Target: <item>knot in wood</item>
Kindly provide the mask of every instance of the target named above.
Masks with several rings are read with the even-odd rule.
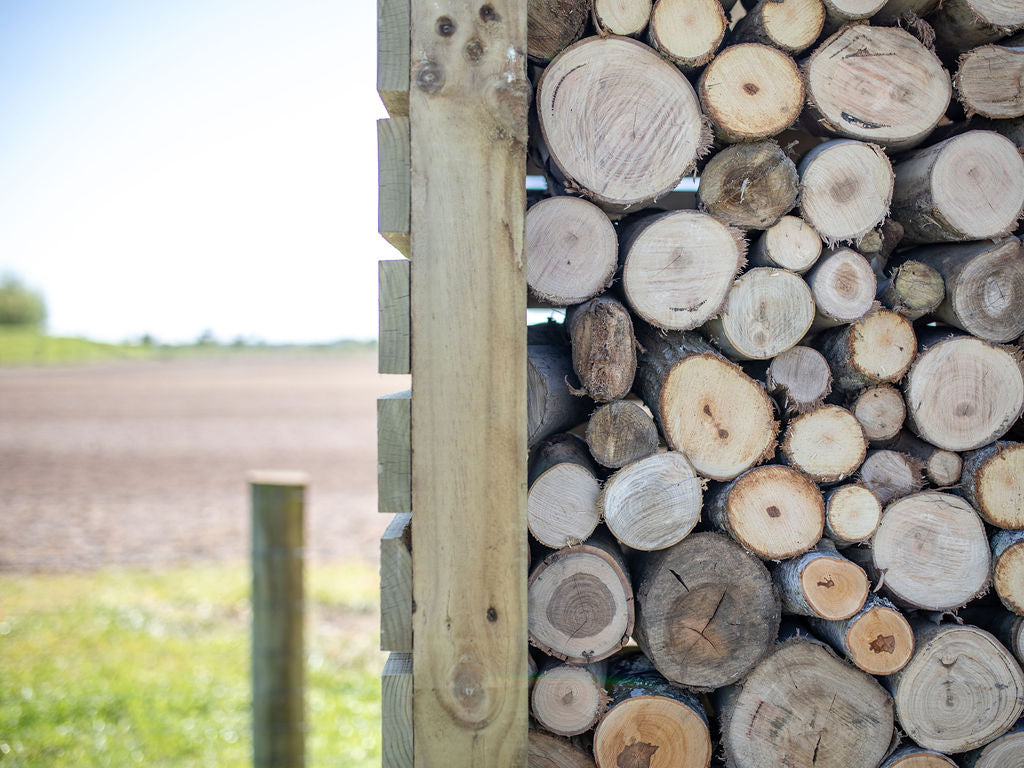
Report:
[[[442,16],[437,19],[435,27],[438,34],[443,37],[450,37],[455,33],[457,26],[455,22],[448,16]]]
[[[489,4],[486,4],[480,7],[479,13],[480,19],[485,22],[497,22],[501,20],[500,14]]]
[[[415,82],[417,87],[426,93],[431,94],[439,90],[444,85],[444,76],[443,71],[439,65],[432,61],[425,61],[419,68],[416,74]]]
[[[472,63],[476,63],[481,60],[485,52],[485,48],[482,42],[477,39],[472,39],[464,46],[464,56]]]

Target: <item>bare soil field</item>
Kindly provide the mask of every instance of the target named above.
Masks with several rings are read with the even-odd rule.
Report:
[[[409,387],[407,377],[377,375],[374,354],[233,356],[217,360],[185,360],[53,369],[0,369],[0,571],[71,571],[111,565],[154,566],[202,560],[247,558],[250,545],[248,471],[255,469],[296,469],[310,474],[306,513],[307,550],[310,559],[377,558],[377,541],[388,521],[376,513],[375,397]]]

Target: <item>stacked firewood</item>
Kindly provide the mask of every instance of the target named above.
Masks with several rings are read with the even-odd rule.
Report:
[[[529,157],[549,189],[526,213],[526,272],[532,296],[559,318],[528,328],[529,525],[533,555],[529,584],[529,628],[533,657],[531,765],[552,766],[800,766],[1024,766],[1024,435],[1024,248],[1017,229],[1024,209],[1024,34],[1024,1],[1004,0],[764,0],[744,6],[707,0],[558,0],[530,2],[529,44],[535,95]],[[699,179],[695,197],[674,191],[687,175]]]

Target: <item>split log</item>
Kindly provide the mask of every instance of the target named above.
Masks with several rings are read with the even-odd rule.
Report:
[[[611,297],[601,296],[570,309],[565,320],[570,333],[573,367],[586,393],[596,402],[605,403],[619,399],[630,393],[636,372],[636,343],[630,313],[622,303]]]
[[[984,747],[964,755],[961,765],[965,768],[1024,768],[1024,721],[1019,721],[1010,732],[998,737]]]
[[[547,547],[560,548],[584,541],[592,534],[600,519],[597,501],[601,488],[593,465],[580,439],[570,433],[555,436],[538,447],[529,475],[529,490],[527,498],[527,517],[529,530],[537,541]]]
[[[940,53],[951,60],[955,59],[959,52],[1001,39],[1024,27],[1024,7],[1011,0],[943,0],[938,11],[929,18],[936,35],[936,46]]]
[[[862,427],[850,411],[837,405],[826,405],[815,410],[797,416],[789,422],[781,448],[786,463],[804,473],[817,482],[824,483],[838,482],[854,473],[864,460],[867,449],[867,442]]]
[[[702,482],[685,456],[677,451],[668,451],[642,459],[619,470],[607,480],[598,500],[598,507],[609,529],[619,542],[634,550],[648,551],[667,548],[687,536],[700,519],[702,500]]]
[[[889,441],[895,439],[902,429],[906,414],[906,409],[902,395],[898,389],[887,383],[862,390],[850,405],[850,409],[861,425],[869,442]]]
[[[822,539],[813,549],[802,555],[775,565],[771,568],[772,576],[780,594],[783,610],[791,614],[815,617],[830,620],[843,620],[851,618],[863,608],[870,586],[864,570],[838,553],[834,545],[827,539]]]
[[[648,25],[652,10],[652,0],[593,0],[593,19],[596,28],[606,34],[625,36],[638,36]]]
[[[1018,615],[1024,616],[1024,531],[999,530],[991,537],[992,557],[992,580],[996,593],[1006,608]]]
[[[887,753],[893,735],[893,700],[873,678],[838,659],[823,645],[807,639],[797,639],[782,645],[758,664],[724,708],[721,716],[723,745],[730,765],[736,768],[763,768],[776,765],[811,766],[818,768],[842,768],[877,765]]]
[[[870,594],[861,609],[852,617],[841,620],[810,619],[808,623],[815,634],[848,659],[860,669],[872,675],[890,675],[903,668],[911,658],[914,648],[914,638],[910,624],[900,611],[889,601]]]
[[[819,45],[803,65],[808,97],[808,116],[814,122],[808,127],[821,128],[831,134],[876,143],[890,150],[904,150],[916,145],[926,138],[944,115],[951,97],[951,81],[937,57],[908,32],[898,28],[855,25],[841,30]]]
[[[647,34],[649,43],[664,56],[685,72],[692,71],[703,66],[712,59],[721,44],[729,24],[723,6],[716,0],[657,0],[654,5]]]
[[[903,431],[892,441],[885,446],[889,449],[907,454],[923,461],[926,476],[931,483],[939,487],[958,484],[961,479],[962,461],[960,455],[954,452],[940,449],[926,442],[915,437],[907,431]]]
[[[942,753],[913,746],[907,746],[901,748],[882,764],[881,768],[957,768],[957,764],[950,758]]]
[[[651,416],[637,404],[627,401],[618,401],[600,406],[589,419],[585,433],[585,439],[593,457],[601,466],[616,469],[654,454],[658,447],[658,431]]]
[[[594,755],[599,768],[619,768],[626,766],[662,765],[683,768],[708,768],[713,746],[706,713],[699,699],[691,693],[668,682],[642,654],[635,653],[616,660],[611,665],[608,691],[614,701],[594,733]]]
[[[618,210],[649,203],[674,189],[706,149],[708,137],[695,91],[679,70],[644,44],[625,37],[590,37],[565,49],[545,70],[537,86],[537,112],[545,145],[569,188],[577,188],[603,206]]]
[[[940,0],[888,0],[882,8],[871,17],[871,24],[877,26],[895,26],[903,24],[912,24],[914,20],[922,19],[938,7]]]
[[[811,268],[821,255],[822,243],[820,238],[811,226],[798,216],[785,215],[775,224],[769,227],[760,235],[751,248],[748,263],[752,266],[783,268],[801,274]],[[761,0],[772,5],[778,5],[772,0]]]
[[[854,483],[840,486],[831,490],[826,497],[826,515],[825,534],[839,546],[847,546],[868,541],[874,535],[881,521],[882,505],[875,494],[861,485]]]
[[[779,49],[756,43],[743,43],[723,49],[703,71],[698,82],[699,99],[715,129],[715,135],[721,141],[730,143],[774,136],[793,124],[800,115],[804,99],[804,85],[795,61]]]
[[[638,326],[638,339],[645,351],[640,356],[636,386],[639,394],[654,414],[669,447],[685,454],[696,470],[706,477],[717,480],[729,480],[774,454],[778,425],[774,418],[772,403],[762,385],[754,381],[737,366],[723,358],[702,338],[686,332],[662,333],[648,326]]]
[[[788,412],[802,413],[819,408],[832,389],[831,372],[823,356],[814,348],[803,346],[795,346],[778,354],[769,364],[764,378],[768,391],[778,398]]]
[[[796,55],[812,45],[820,36],[825,19],[825,9],[821,0],[759,0],[734,27],[731,41],[736,43],[749,42],[767,44],[778,48],[791,55]]]
[[[611,283],[617,267],[617,237],[613,226],[607,215],[594,204],[582,199],[568,196],[557,196],[542,200],[531,207],[526,214],[526,277],[529,288],[538,297],[557,306],[566,306],[583,302],[606,289]]]
[[[965,752],[985,744],[1009,729],[1020,716],[1024,705],[1024,674],[1009,652],[990,634],[976,627],[913,622],[916,649],[909,663],[889,679],[899,721],[904,732],[920,746],[947,753]]]
[[[1005,343],[1019,338],[1024,331],[1024,314],[1019,310],[1024,303],[1024,246],[1018,238],[1011,236],[997,242],[976,242],[929,246],[908,251],[908,257],[928,265],[940,273],[944,282],[944,299],[934,314],[943,322],[966,331],[979,338],[996,343]]]
[[[547,62],[581,36],[588,16],[590,3],[586,0],[527,0],[527,51],[529,56],[536,61]],[[439,29],[440,35],[445,33]]]
[[[528,734],[528,768],[595,768],[595,764],[591,756],[583,749],[566,738],[559,737],[536,728],[531,727]]]
[[[888,213],[893,193],[894,176],[891,164],[884,152],[876,145],[850,139],[836,139],[819,145],[806,154],[799,164],[801,215],[817,232],[826,243],[856,240],[880,224]]]
[[[597,662],[606,658],[625,645],[633,629],[634,619],[633,593],[626,565],[618,546],[610,537],[595,534],[584,544],[565,548],[549,554],[530,574],[528,586],[528,624],[530,643],[551,657],[578,664]]]
[[[815,303],[807,283],[798,276],[784,269],[762,267],[749,270],[737,279],[729,293],[721,313],[704,324],[704,331],[727,356],[734,360],[768,359],[776,356],[796,345],[808,333],[815,316]]]
[[[859,471],[859,479],[861,484],[876,495],[884,506],[894,499],[901,498],[920,491],[924,484],[923,464],[920,460],[903,453],[891,450],[875,450],[869,451]]]
[[[974,450],[997,440],[1016,422],[1024,408],[1024,378],[1018,351],[960,335],[927,346],[919,354],[904,381],[904,398],[907,405],[907,426],[919,437],[937,447],[952,451]]]
[[[942,302],[945,295],[944,279],[935,268],[914,259],[908,259],[895,267],[888,278],[878,284],[877,297],[883,306],[913,321],[935,311]]]
[[[1017,530],[1024,529],[1024,443],[1000,441],[965,455],[960,479],[963,495],[974,507],[986,522],[999,528]]]
[[[856,391],[884,382],[898,382],[906,375],[916,355],[917,339],[911,322],[901,315],[889,310],[879,309],[848,325],[827,331],[815,342],[829,364],[832,373],[834,386],[841,390]]]
[[[895,167],[896,180],[892,204],[892,217],[905,227],[904,244],[993,239],[1004,236],[1014,230],[1024,207],[1024,161],[1011,140],[992,131],[969,131],[907,155]]]
[[[780,605],[768,572],[762,563],[723,534],[705,532],[693,534],[671,548],[640,556],[635,563],[636,581],[637,620],[634,639],[661,674],[674,683],[698,690],[707,691],[736,682],[758,662],[775,642],[780,620]]]
[[[989,583],[990,556],[989,545],[983,524],[974,509],[960,497],[934,491],[926,491],[897,499],[885,509],[880,525],[872,540],[870,574],[875,582],[884,577],[884,589],[898,605],[935,611],[954,611],[985,591]]]
[[[556,735],[571,736],[581,734],[591,729],[606,710],[609,702],[604,686],[605,662],[586,665],[573,665],[550,660],[540,672],[534,684],[531,699],[531,711],[538,724],[546,730]]]
[[[528,349],[527,372],[527,425],[528,445],[532,447],[544,439],[558,432],[567,430],[583,422],[590,407],[590,400],[573,394],[567,379],[572,376],[572,363],[568,349],[551,345],[530,345]]]
[[[775,141],[765,140],[734,145],[716,153],[702,169],[697,195],[701,208],[739,228],[764,230],[776,224],[796,203],[799,188],[796,166]]]
[[[852,22],[870,18],[885,5],[886,0],[823,0],[826,13],[826,18],[824,26],[824,34],[830,35],[843,26]]]
[[[957,72],[953,82],[957,97],[969,118],[975,114],[998,119],[1024,116],[1024,91],[1019,86],[1024,80],[1024,35],[1019,34],[1014,37],[994,44],[981,46],[968,51],[960,57]]]
[[[779,560],[792,557],[808,551],[821,537],[824,528],[825,506],[821,493],[811,480],[793,469],[778,465],[767,465],[749,470],[732,482],[710,489],[706,501],[708,517],[712,524],[725,531],[748,551],[764,559]]]
[[[692,210],[680,210],[641,218],[622,228],[622,290],[628,304],[640,318],[660,328],[671,330],[690,330],[700,326],[719,311],[744,260],[745,244],[740,233],[712,216]]]
[[[816,306],[815,330],[853,322],[864,316],[873,306],[877,287],[874,272],[863,256],[848,247],[827,252],[806,275]]]

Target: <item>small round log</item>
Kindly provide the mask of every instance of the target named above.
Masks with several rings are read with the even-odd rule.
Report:
[[[582,199],[568,196],[546,198],[530,207],[526,217],[526,277],[528,286],[536,296],[557,306],[566,306],[583,302],[601,292],[610,285],[617,267],[617,237],[613,226],[607,215],[594,204]]]
[[[942,302],[945,295],[945,289],[943,278],[935,268],[914,259],[909,259],[894,267],[889,277],[878,284],[877,297],[883,306],[913,321],[935,311]]]
[[[879,225],[888,213],[893,193],[894,176],[891,164],[882,149],[876,145],[850,139],[837,139],[819,145],[806,154],[799,165],[801,215],[818,233],[827,244],[855,240]]]
[[[853,483],[840,486],[830,490],[826,498],[826,517],[825,534],[839,546],[847,546],[868,541],[874,534],[881,522],[882,506],[876,495],[862,485]]]
[[[991,539],[992,555],[992,579],[995,590],[1004,606],[1018,615],[1024,616],[1024,531],[999,530],[994,533]]]
[[[540,672],[535,681],[531,696],[531,711],[538,724],[546,730],[556,735],[571,736],[582,734],[592,728],[607,708],[609,699],[604,687],[604,662],[588,665],[571,665],[552,660]]]
[[[727,356],[734,360],[755,360],[772,358],[796,345],[808,332],[815,317],[815,303],[807,283],[798,276],[783,269],[762,267],[749,270],[737,279],[729,293],[721,313],[704,324],[704,331]]]
[[[989,583],[990,563],[989,543],[982,522],[973,508],[960,497],[934,491],[927,491],[899,498],[886,508],[879,527],[872,540],[871,554],[873,569],[879,575],[884,574],[884,588],[897,604],[933,611],[954,611],[985,591]]]
[[[747,550],[764,559],[779,560],[792,557],[808,551],[821,537],[824,528],[825,506],[821,493],[810,479],[789,467],[777,465],[767,465],[749,470],[732,482],[718,486],[709,491],[706,502],[710,522],[727,533]]]
[[[900,749],[882,764],[879,768],[957,768],[957,764],[950,758],[942,753],[913,746],[907,746]]]
[[[797,169],[793,162],[773,140],[736,144],[715,154],[702,169],[697,195],[701,208],[739,228],[764,230],[776,224],[796,203],[799,190]]]
[[[569,434],[555,435],[539,447],[530,470],[527,503],[528,528],[536,540],[547,547],[560,548],[584,541],[592,534],[600,519],[597,500],[601,490],[595,468],[579,438]]]
[[[788,425],[781,448],[782,454],[788,464],[804,473],[817,482],[826,483],[838,482],[854,473],[864,460],[867,449],[867,442],[862,428],[852,413],[846,409],[835,405],[826,405],[815,410],[796,416]]]
[[[658,432],[653,420],[645,410],[635,403],[627,401],[616,401],[602,406],[595,411],[588,422],[584,436],[592,456],[601,466],[616,469],[654,454],[658,447]]]
[[[723,49],[703,71],[698,82],[699,99],[715,129],[716,137],[721,141],[730,143],[774,136],[794,123],[803,108],[804,86],[796,62],[777,48],[756,43],[742,43]]]
[[[677,451],[668,451],[642,459],[619,470],[607,480],[598,500],[598,507],[609,529],[619,542],[634,550],[649,551],[666,548],[686,537],[700,519],[702,500],[702,482],[685,456]]]
[[[884,382],[898,382],[906,375],[916,355],[917,339],[911,322],[901,315],[889,310],[879,309],[850,324],[826,331],[816,340],[816,345],[829,363],[835,388],[847,391],[857,391]]]
[[[772,360],[767,369],[765,379],[767,390],[780,399],[786,411],[804,413],[819,408],[832,389],[831,372],[823,356],[814,348],[803,346],[795,346],[780,353]]]
[[[977,114],[990,118],[1003,119],[1024,116],[1024,89],[1019,88],[1024,79],[1024,35],[1019,34],[1014,37],[994,44],[981,46],[968,51],[960,57],[957,72],[953,81],[955,92],[968,117]]]
[[[527,0],[527,51],[530,58],[542,62],[547,62],[581,36],[590,10],[588,0]]]
[[[636,368],[636,342],[630,313],[622,303],[612,297],[600,296],[571,309],[567,315],[566,324],[569,329],[574,369],[584,390],[596,402],[605,403],[617,400],[629,394],[634,380]]]
[[[707,148],[708,138],[695,91],[679,70],[648,47],[628,37],[590,37],[567,48],[546,67],[537,87],[537,112],[545,145],[569,188],[577,188],[601,205],[618,211],[648,203],[673,190]]]
[[[639,317],[655,326],[669,330],[691,330],[699,327],[720,310],[744,259],[745,244],[740,233],[712,216],[692,210],[680,210],[640,218],[622,229],[622,290],[628,304]]]
[[[902,395],[898,389],[888,383],[868,388],[860,392],[850,405],[850,409],[864,430],[865,436],[870,442],[889,441],[895,439],[899,434],[903,426],[906,414],[906,409]]]
[[[839,620],[812,618],[807,622],[815,634],[865,672],[875,675],[890,675],[903,668],[911,658],[914,648],[914,638],[910,624],[900,611],[889,601],[870,594],[861,609],[850,618]]]
[[[886,0],[823,0],[826,14],[824,29],[825,35],[830,35],[843,26],[851,22],[870,18],[885,5]]]
[[[710,61],[721,44],[728,25],[726,14],[719,0],[657,0],[653,7],[647,34],[650,44],[664,56],[685,72],[695,70]]]
[[[1024,443],[1001,441],[975,451],[965,454],[960,481],[964,497],[975,507],[986,522],[999,528],[1017,530],[1024,529]]]
[[[748,261],[751,266],[760,267],[775,267],[789,270],[798,274],[802,274],[811,268],[821,255],[822,241],[812,227],[799,217],[787,215],[766,229],[757,239],[751,248]],[[761,0],[775,6],[774,0]]]
[[[891,501],[920,491],[924,484],[924,471],[923,462],[909,455],[891,450],[870,450],[859,470],[859,482],[877,496],[880,502],[885,505]]]
[[[652,0],[593,0],[593,16],[595,27],[605,34],[625,36],[636,36],[643,32],[648,25],[652,10]]]
[[[850,248],[840,248],[825,254],[805,276],[811,288],[816,307],[814,329],[818,330],[856,321],[869,312],[873,306],[877,287],[875,274],[863,256]]]
[[[812,45],[820,36],[825,19],[825,9],[821,0],[759,0],[734,27],[731,41],[737,43],[746,42],[761,43],[773,46],[791,55],[796,55]]]
[[[834,545],[827,539],[822,539],[811,551],[771,567],[772,577],[780,593],[783,609],[786,613],[832,620],[849,619],[863,608],[870,586],[864,570],[838,553]]]

